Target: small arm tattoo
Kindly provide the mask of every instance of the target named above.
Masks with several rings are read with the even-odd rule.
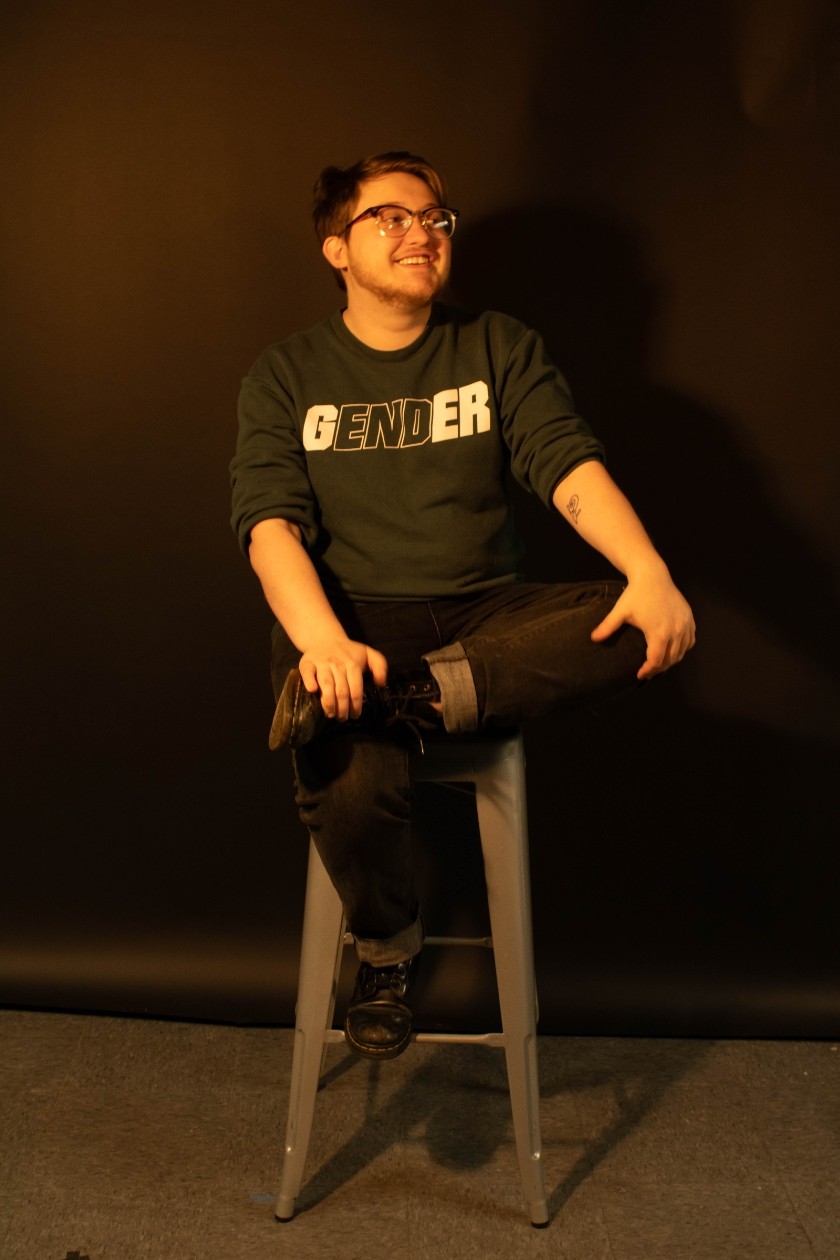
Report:
[[[567,505],[567,509],[573,521],[577,524],[581,511],[579,496],[575,493],[570,499]]]

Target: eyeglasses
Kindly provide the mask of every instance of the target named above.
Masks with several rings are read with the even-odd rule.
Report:
[[[370,207],[346,224],[340,235],[344,235],[353,225],[368,217],[374,217],[380,236],[397,238],[407,234],[415,218],[419,219],[422,227],[434,237],[450,238],[453,234],[459,214],[459,210],[437,206],[432,206],[420,211],[412,211],[402,206],[385,205]]]

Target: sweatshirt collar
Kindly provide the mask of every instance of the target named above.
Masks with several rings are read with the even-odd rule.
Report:
[[[371,347],[356,337],[347,327],[344,321],[342,310],[336,311],[329,321],[330,326],[339,339],[347,348],[367,358],[382,362],[397,362],[409,360],[425,345],[436,328],[446,321],[445,308],[439,303],[434,303],[426,326],[415,340],[407,345],[396,350],[382,350]]]

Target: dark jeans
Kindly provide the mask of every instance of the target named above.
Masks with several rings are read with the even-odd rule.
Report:
[[[559,585],[517,584],[466,597],[422,602],[364,603],[337,602],[334,607],[348,635],[385,653],[391,674],[418,669],[425,658],[439,684],[447,732],[518,726],[523,720],[629,688],[646,654],[644,636],[626,625],[603,644],[592,644],[589,634],[610,611],[624,587],[618,582]],[[337,723],[325,735],[295,752],[296,801],[343,904],[360,959],[387,966],[417,953],[422,943],[422,930],[412,876],[410,754],[418,745],[409,732],[399,727],[382,735],[357,734],[350,725]],[[276,694],[300,656],[279,626],[273,638],[272,677]]]

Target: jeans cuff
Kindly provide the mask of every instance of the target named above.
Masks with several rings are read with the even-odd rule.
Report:
[[[477,731],[479,723],[478,702],[473,675],[464,650],[459,641],[427,654],[423,657],[440,689],[442,713],[446,731],[453,734]]]
[[[373,939],[354,936],[356,952],[360,962],[366,962],[374,966],[393,966],[414,957],[422,948],[424,936],[422,922],[419,914],[414,923],[396,935],[387,939]]]

